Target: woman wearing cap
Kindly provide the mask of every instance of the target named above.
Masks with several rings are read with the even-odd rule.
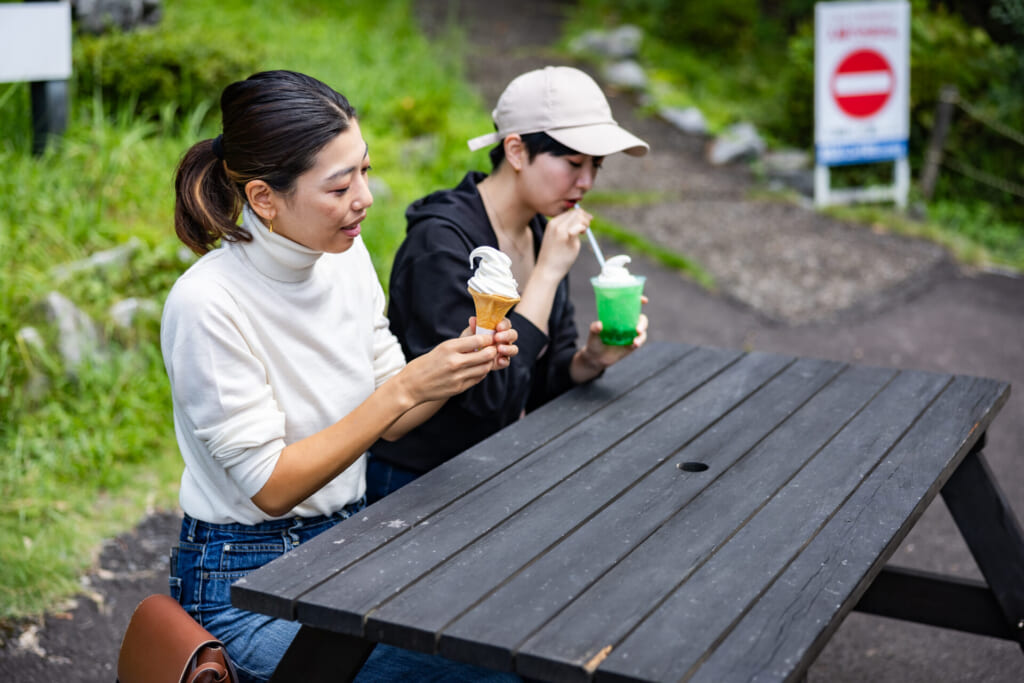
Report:
[[[230,584],[363,508],[365,449],[380,437],[395,438],[430,415],[445,399],[476,383],[515,352],[515,331],[499,326],[500,342],[480,335],[444,340],[426,357],[407,362],[384,317],[384,295],[360,233],[373,199],[367,183],[369,156],[354,110],[345,97],[314,78],[289,71],[270,71],[230,84],[221,95],[223,134],[194,144],[178,165],[174,224],[181,241],[203,256],[180,277],[167,297],[161,327],[161,347],[171,386],[175,429],[185,465],[179,498],[184,513],[179,545],[171,556],[170,591],[196,620],[225,644],[243,683],[268,681],[300,625],[232,607]],[[490,681],[491,672],[431,656],[378,644],[356,680]]]
[[[507,86],[492,114],[497,132],[469,140],[471,150],[491,145],[492,174],[469,172],[456,188],[436,192],[415,202],[407,209],[407,235],[395,257],[390,282],[389,320],[408,357],[418,357],[452,334],[474,309],[466,284],[470,271],[469,254],[476,246],[494,246],[509,256],[522,299],[508,315],[518,333],[518,355],[510,366],[448,401],[435,416],[395,442],[374,444],[367,471],[368,501],[376,500],[473,445],[571,387],[594,378],[646,340],[647,319],[642,315],[632,347],[605,347],[599,339],[600,322],[590,323],[587,344],[579,349],[567,275],[580,250],[580,236],[588,227],[592,216],[576,206],[591,188],[604,157],[622,151],[634,156],[646,154],[649,145],[617,125],[601,89],[587,74],[575,68],[550,66],[520,75]]]

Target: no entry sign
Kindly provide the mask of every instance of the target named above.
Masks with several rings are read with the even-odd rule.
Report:
[[[846,114],[855,118],[865,118],[877,114],[889,100],[894,90],[894,76],[892,67],[884,55],[873,49],[857,49],[846,56],[839,64],[831,80],[831,92],[839,108]]]
[[[819,164],[834,165],[898,159],[906,156],[909,120],[909,2],[821,2],[816,5],[815,30],[815,144]]]

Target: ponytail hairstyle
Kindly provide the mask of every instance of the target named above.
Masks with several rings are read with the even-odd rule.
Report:
[[[345,97],[317,79],[295,72],[280,70],[261,72],[227,86],[221,96],[222,134],[213,139],[200,141],[187,150],[178,167],[175,182],[175,230],[182,242],[198,255],[207,254],[222,238],[229,241],[250,241],[253,237],[237,222],[246,199],[245,188],[250,181],[262,180],[275,191],[286,195],[292,192],[297,178],[312,167],[320,150],[339,134],[347,130],[356,116],[355,110]]]

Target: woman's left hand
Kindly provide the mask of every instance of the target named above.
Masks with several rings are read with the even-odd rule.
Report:
[[[511,321],[505,317],[497,326],[494,336],[494,342],[497,350],[497,354],[491,370],[499,370],[508,367],[513,356],[517,355],[519,349],[515,344],[519,335],[511,326]],[[476,316],[471,316],[467,327],[460,336],[469,336],[476,327]]]
[[[609,367],[645,344],[647,338],[648,318],[642,313],[638,318],[637,335],[629,346],[611,346],[603,344],[600,338],[602,326],[599,321],[594,321],[589,325],[587,342],[583,351],[588,355],[590,360],[600,365],[603,369]]]
[[[587,341],[583,348],[578,351],[569,372],[576,383],[588,381],[599,375],[606,369],[645,344],[647,340],[647,333],[649,321],[646,315],[640,314],[637,326],[637,334],[631,345],[619,346],[606,345],[601,341],[600,334],[603,325],[598,321],[592,322],[589,327]],[[648,301],[646,296],[642,296],[641,301],[645,305]]]

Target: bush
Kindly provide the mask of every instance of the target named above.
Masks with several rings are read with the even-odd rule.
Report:
[[[186,31],[166,29],[160,27],[127,33],[116,33],[99,36],[84,35],[76,37],[73,54],[75,87],[79,97],[100,96],[107,112],[122,111],[127,107],[142,115],[155,116],[163,107],[172,106],[179,111],[191,111],[205,101],[216,103],[225,84],[249,76],[263,59],[259,45],[247,40],[241,34],[237,39],[213,41],[203,37],[201,27]]]
[[[604,0],[592,0],[590,4],[593,10],[606,15],[615,14],[617,19],[639,25],[652,35],[668,43],[695,49],[708,48],[719,50],[741,50],[750,46],[759,17],[758,0],[733,0],[727,3],[716,0],[689,0],[683,4],[676,0],[636,0],[626,3],[608,2]]]

